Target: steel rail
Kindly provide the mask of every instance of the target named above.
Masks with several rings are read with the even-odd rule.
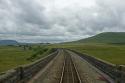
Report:
[[[64,56],[64,61],[62,69],[61,76],[59,83],[71,83],[71,82],[74,83],[82,83],[82,82],[80,78],[80,76],[75,64],[74,63],[72,59],[71,54],[70,55],[67,51]],[[66,78],[66,79],[65,80],[65,78]],[[65,82],[65,81],[66,81],[67,82]]]

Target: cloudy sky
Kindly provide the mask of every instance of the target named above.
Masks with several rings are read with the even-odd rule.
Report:
[[[107,32],[113,31],[113,32],[117,31],[118,32],[125,31],[125,0],[0,0],[0,40],[3,39],[13,39],[22,42],[58,42],[76,40],[87,37],[103,32]]]

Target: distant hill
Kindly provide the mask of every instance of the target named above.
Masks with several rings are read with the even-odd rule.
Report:
[[[91,37],[83,39],[77,41],[71,42],[74,43],[108,43],[121,44],[125,44],[125,32],[103,32],[105,33],[101,33]]]
[[[13,40],[0,40],[0,45],[17,45],[19,43],[17,41]]]

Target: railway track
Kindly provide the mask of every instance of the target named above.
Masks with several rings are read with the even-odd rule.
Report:
[[[63,65],[62,73],[61,78],[59,83],[81,83],[81,80],[78,72],[76,68],[75,64],[74,64],[70,54],[66,52],[65,53],[65,59]]]

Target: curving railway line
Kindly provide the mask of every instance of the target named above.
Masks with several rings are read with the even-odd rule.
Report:
[[[65,53],[65,59],[63,65],[62,73],[61,78],[59,83],[81,83],[81,80],[78,72],[75,65],[72,60],[71,55],[66,52]]]

